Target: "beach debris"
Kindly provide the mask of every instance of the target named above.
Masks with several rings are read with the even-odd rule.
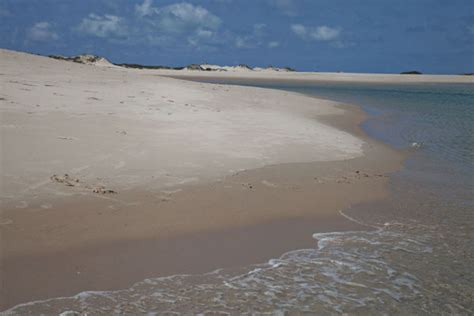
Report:
[[[63,176],[54,175],[49,178],[54,182],[64,184],[65,186],[72,187],[81,187],[81,184],[79,179],[72,177],[68,174],[64,174]],[[102,185],[98,186],[92,187],[86,184],[85,185],[83,184],[82,188],[88,189],[92,189],[93,194],[94,193],[101,194],[114,194],[118,193],[115,190],[109,189]]]
[[[253,185],[250,183],[242,183],[242,186],[249,189],[253,189]]]
[[[59,139],[66,140],[74,140],[74,138],[73,137],[61,136],[56,137]]]
[[[94,188],[92,192],[94,193],[103,194],[116,194],[117,192],[113,190],[109,189],[107,189],[103,186],[99,186],[95,188]]]
[[[73,187],[77,185],[80,182],[79,179],[71,177],[67,174],[63,174],[65,175],[61,177],[61,176],[54,175],[49,178],[54,182],[61,183],[67,186],[69,186]]]
[[[116,131],[116,133],[123,135],[127,135],[127,132],[123,130],[121,131]]]
[[[418,149],[422,147],[423,145],[423,143],[419,142],[421,143],[417,142],[412,142],[410,145],[410,147],[414,149]]]

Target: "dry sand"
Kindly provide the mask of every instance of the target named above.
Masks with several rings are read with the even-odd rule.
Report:
[[[344,73],[342,72],[335,73],[327,72],[288,72],[286,71],[280,72],[268,69],[258,71],[244,70],[235,68],[230,71],[203,71],[183,70],[179,71],[167,70],[160,70],[154,72],[166,76],[181,78],[193,77],[200,78],[215,78],[263,80],[268,81],[272,80],[277,81],[306,82],[340,82],[363,83],[392,83],[396,84],[411,83],[474,83],[474,76],[470,75],[431,75],[427,74],[415,75],[389,74]]]
[[[0,50],[0,114],[1,142],[0,199],[1,275],[0,310],[22,302],[49,297],[71,295],[84,290],[101,290],[127,287],[136,281],[152,276],[210,271],[215,268],[261,262],[289,250],[314,245],[311,235],[316,232],[362,228],[340,216],[338,211],[356,203],[383,198],[386,194],[387,174],[397,169],[402,159],[401,154],[364,136],[357,126],[365,116],[357,108],[288,92],[236,86],[203,84],[161,77],[162,71],[144,71],[103,66],[83,65],[15,52]]]

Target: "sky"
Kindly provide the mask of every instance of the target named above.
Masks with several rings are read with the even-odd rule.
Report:
[[[193,63],[207,63],[223,65],[238,65],[291,67],[303,71],[327,71],[397,73],[403,71],[416,70],[426,73],[461,73],[474,72],[474,0],[182,0],[0,0],[0,47],[46,55],[55,54],[67,56],[86,53],[103,56],[116,63],[135,63],[149,65],[181,66]]]

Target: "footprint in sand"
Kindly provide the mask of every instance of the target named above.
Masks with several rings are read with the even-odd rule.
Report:
[[[254,186],[250,183],[242,183],[242,186],[245,188],[250,189],[250,190],[254,188]]]
[[[69,186],[73,187],[79,184],[79,179],[74,178],[69,176],[68,174],[64,174],[64,176],[63,177],[55,175],[54,175],[49,178],[54,182],[61,183],[67,186]]]
[[[97,186],[99,187],[95,187],[92,192],[94,193],[101,194],[116,194],[117,192],[113,190],[105,188],[104,186]]]
[[[56,138],[63,140],[75,140],[75,138],[71,137],[63,136],[59,136]]]

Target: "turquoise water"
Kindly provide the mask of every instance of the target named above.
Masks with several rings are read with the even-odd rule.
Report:
[[[401,171],[395,173],[390,180],[391,197],[386,200],[375,203],[357,205],[340,213],[349,219],[368,226],[371,231],[321,233],[315,235],[315,248],[291,251],[268,262],[234,270],[218,270],[202,275],[182,275],[144,280],[127,289],[120,291],[83,292],[73,297],[53,299],[19,306],[9,311],[15,314],[58,314],[66,311],[91,314],[147,314],[152,315],[166,313],[201,314],[266,314],[303,313],[327,315],[344,313],[367,315],[389,314],[410,315],[474,315],[474,191],[473,157],[474,85],[460,84],[387,85],[377,84],[307,84],[252,82],[232,82],[234,83],[294,91],[361,106],[371,117],[362,124],[368,134],[397,148],[409,150],[410,154]]]

